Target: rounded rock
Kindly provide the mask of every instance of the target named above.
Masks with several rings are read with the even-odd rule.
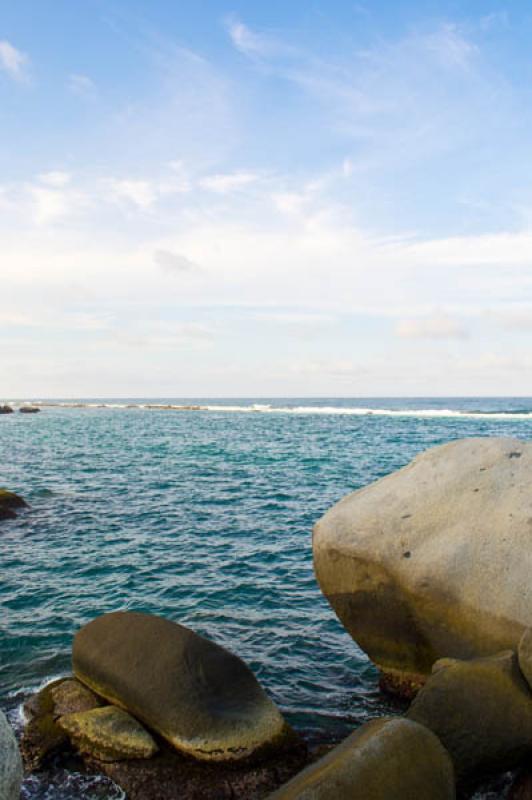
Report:
[[[432,675],[418,694],[407,713],[408,718],[426,726],[436,734],[451,756],[459,780],[469,780],[500,771],[511,770],[520,764],[521,760],[532,755],[532,694],[518,667],[516,655],[510,650],[493,656],[465,661],[445,659],[436,663]]]
[[[489,437],[458,440],[429,450],[416,457],[408,466],[344,498],[329,510],[315,526],[313,539],[314,565],[320,586],[347,630],[383,672],[388,686],[418,687],[429,673],[433,662],[443,656],[470,658],[489,655],[507,648],[516,649],[522,632],[532,618],[532,550],[529,545],[532,534],[532,444],[515,439]]]
[[[12,730],[4,714],[0,711],[0,797],[4,800],[19,800],[23,775],[22,761],[16,739]]]
[[[115,761],[150,758],[157,752],[158,748],[152,737],[130,714],[115,706],[106,706],[90,710],[67,714],[58,720],[59,725],[69,738],[72,743],[80,752],[94,757],[102,761]]]
[[[421,725],[402,718],[381,718],[365,724],[323,758],[300,773],[271,796],[269,800],[396,800],[400,798],[416,800],[455,800],[454,772],[450,757],[435,735]]]
[[[128,711],[167,740],[178,750],[201,760],[216,761],[234,761],[280,748],[295,736],[272,701],[268,697],[250,670],[241,659],[183,626],[153,615],[135,612],[114,612],[100,617],[83,627],[76,635],[73,648],[73,667],[76,677],[99,695]]]
[[[11,519],[17,516],[15,509],[20,509],[28,506],[26,502],[18,495],[6,489],[0,488],[0,519]]]

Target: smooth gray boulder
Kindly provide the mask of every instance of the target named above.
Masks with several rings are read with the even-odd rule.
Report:
[[[381,718],[365,724],[323,758],[301,772],[271,796],[271,800],[400,800],[455,800],[454,772],[450,757],[435,735],[422,726],[402,718]]]
[[[516,655],[510,650],[495,655],[466,661],[442,659],[434,665],[432,674],[413,702],[407,714],[408,718],[426,726],[436,734],[451,756],[458,780],[471,780],[489,774],[513,769],[532,756],[532,693],[518,666]]]
[[[381,670],[387,686],[408,693],[422,684],[435,660],[442,657],[473,658],[516,647],[523,631],[532,618],[532,443],[509,438],[474,438],[455,441],[429,450],[416,457],[408,466],[344,498],[329,510],[315,526],[313,540],[314,565],[320,586],[347,630]]]
[[[19,800],[23,775],[22,761],[16,739],[12,730],[4,714],[0,711],[0,797],[3,800]]]
[[[97,618],[82,628],[75,637],[73,648],[73,667],[76,677],[100,696],[126,710],[169,741],[178,750],[201,760],[214,761],[234,761],[267,752],[274,752],[293,742],[296,736],[243,661],[220,646],[200,636],[183,626],[157,616],[134,612],[114,612]]]

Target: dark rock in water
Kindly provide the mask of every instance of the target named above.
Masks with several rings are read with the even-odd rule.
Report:
[[[125,709],[163,737],[179,751],[204,761],[236,761],[253,757],[260,758],[291,746],[297,738],[244,662],[218,645],[196,634],[183,626],[153,615],[133,612],[116,612],[101,616],[82,628],[75,637],[73,649],[73,666],[76,677],[108,701]]]
[[[437,735],[452,757],[458,781],[471,780],[487,774],[514,769],[528,756],[532,756],[532,694],[518,667],[516,655],[510,650],[494,656],[466,661],[443,659],[434,664],[433,673],[419,693],[407,713],[407,717],[424,725]]]
[[[57,724],[54,714],[53,690],[64,682],[63,678],[50,683],[26,702],[23,708],[29,720],[24,729],[20,744],[20,748],[26,771],[32,771],[38,769],[44,765],[51,756],[60,751],[69,743],[65,734]]]
[[[19,800],[23,773],[22,763],[15,736],[4,714],[0,711],[0,796],[1,800]]]
[[[352,800],[455,800],[454,772],[450,757],[436,736],[423,726],[402,718],[381,718],[365,724],[322,759],[304,770],[271,796],[272,800]]]
[[[5,519],[11,519],[17,516],[15,509],[27,507],[26,502],[18,495],[5,489],[0,489],[0,520]]]
[[[87,754],[101,761],[117,761],[136,758],[137,759],[150,758],[157,752],[158,748],[151,735],[129,714],[116,706],[105,706],[90,710],[65,715],[59,718],[58,723],[61,729],[65,732],[76,749],[83,754]]]
[[[387,689],[415,691],[438,658],[450,656],[465,659],[488,656],[506,649],[516,649],[524,629],[532,621],[532,572],[531,520],[532,443],[515,439],[482,437],[455,441],[421,453],[409,465],[342,499],[321,518],[315,527],[313,539],[314,564],[319,585],[347,630],[384,674]]]
[[[524,768],[517,776],[513,783],[507,796],[507,800],[532,800],[532,770]]]
[[[272,757],[259,764],[250,764],[242,761],[231,763],[200,762],[180,754],[161,739],[161,751],[150,759],[121,761],[109,763],[86,760],[88,766],[110,778],[123,789],[129,800],[262,800],[282,783],[288,780],[306,764],[306,753],[304,748]]]
[[[14,412],[13,408],[8,405],[0,405],[0,414],[10,414]]]
[[[38,407],[34,406],[22,406],[19,409],[19,413],[32,414],[38,413],[42,410]]]

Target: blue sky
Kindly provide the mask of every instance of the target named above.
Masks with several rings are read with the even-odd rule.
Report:
[[[211,396],[532,394],[532,131],[532,10],[526,2],[276,2],[57,0],[3,2],[0,24],[0,361],[5,396]]]

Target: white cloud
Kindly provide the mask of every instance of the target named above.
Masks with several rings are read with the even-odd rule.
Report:
[[[181,254],[162,249],[157,249],[154,254],[154,262],[166,272],[175,273],[193,273],[201,270],[198,264]]]
[[[504,308],[497,310],[489,310],[486,315],[489,320],[494,322],[507,330],[524,331],[528,331],[532,330],[532,307],[528,306],[524,307],[516,307]]]
[[[242,22],[237,20],[228,21],[227,29],[232,42],[235,48],[247,56],[252,57],[265,57],[284,54],[292,52],[292,49],[275,37],[269,34],[255,32]]]
[[[396,326],[396,335],[401,338],[410,339],[462,339],[467,337],[467,330],[461,321],[444,315],[437,315],[432,317],[402,320]]]
[[[73,73],[69,75],[67,85],[71,92],[83,97],[93,97],[96,93],[96,85],[92,79],[86,75]]]
[[[27,71],[29,64],[29,57],[23,52],[14,47],[11,43],[6,40],[0,40],[0,68],[9,75],[12,79],[23,82],[27,80],[28,76]]]
[[[38,177],[41,182],[51,187],[60,188],[65,186],[71,182],[71,174],[64,171],[49,171],[51,172],[41,173]]]
[[[226,194],[245,187],[257,182],[260,176],[255,172],[237,171],[232,173],[221,173],[203,177],[199,181],[199,186],[210,191],[221,194]]]
[[[145,211],[150,210],[154,205],[157,199],[158,193],[157,189],[152,182],[146,180],[124,179],[110,179],[109,184],[112,195],[117,202],[125,202]]]
[[[428,50],[433,52],[445,67],[452,68],[466,69],[470,66],[474,58],[478,55],[479,51],[478,47],[465,37],[465,36],[455,24],[443,24],[436,32],[425,37],[424,41]]]

